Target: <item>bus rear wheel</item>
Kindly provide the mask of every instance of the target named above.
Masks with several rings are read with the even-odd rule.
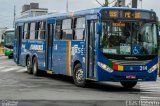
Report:
[[[122,81],[120,82],[123,87],[126,88],[133,88],[135,85],[136,87],[137,81]]]
[[[14,57],[12,56],[8,56],[9,59],[12,59]]]
[[[85,87],[86,85],[86,80],[84,79],[83,70],[81,64],[77,64],[74,68],[74,73],[73,77],[75,85],[79,87]]]
[[[27,67],[27,71],[29,74],[33,74],[32,73],[31,60],[29,56],[27,59],[26,65]]]
[[[38,67],[38,63],[37,58],[34,58],[33,61],[32,69],[33,73],[33,75],[38,76],[39,74]]]

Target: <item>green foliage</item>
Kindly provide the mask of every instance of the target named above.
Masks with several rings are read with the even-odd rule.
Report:
[[[107,1],[109,0],[105,0],[105,4],[104,2],[103,7],[108,7],[109,2]]]

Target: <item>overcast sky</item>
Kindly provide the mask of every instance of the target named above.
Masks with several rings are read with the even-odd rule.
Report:
[[[60,12],[65,12],[66,10],[66,1],[68,0],[0,0],[0,27],[12,27],[13,25],[13,15],[14,5],[16,5],[16,12],[17,16],[22,10],[22,5],[27,4],[29,4],[31,2],[35,2],[39,3],[40,7],[43,8],[48,8],[50,13],[55,11]],[[69,0],[69,11],[73,11],[85,9],[97,7],[101,7],[100,6],[96,1],[96,0]],[[152,9],[157,12],[158,17],[160,17],[160,5],[159,0],[143,0],[143,8],[148,9]],[[104,0],[98,0],[100,3],[104,3]],[[141,8],[141,6],[139,3],[139,8]],[[125,0],[129,2],[131,0]],[[111,1],[113,0],[108,0]]]

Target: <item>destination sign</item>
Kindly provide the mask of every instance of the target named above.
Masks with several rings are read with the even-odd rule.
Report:
[[[115,27],[125,27],[125,23],[112,23],[112,26]]]
[[[141,11],[135,10],[137,11],[129,10],[131,11],[127,10],[109,10],[105,11],[102,11],[102,20],[105,20],[111,18],[118,18],[133,19],[141,19],[152,20],[156,20],[156,14],[153,12]]]

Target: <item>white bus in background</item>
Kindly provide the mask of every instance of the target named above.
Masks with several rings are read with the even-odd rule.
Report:
[[[4,35],[3,37],[4,32],[9,28],[5,27],[4,28],[0,28],[0,46],[3,45],[4,41]]]

